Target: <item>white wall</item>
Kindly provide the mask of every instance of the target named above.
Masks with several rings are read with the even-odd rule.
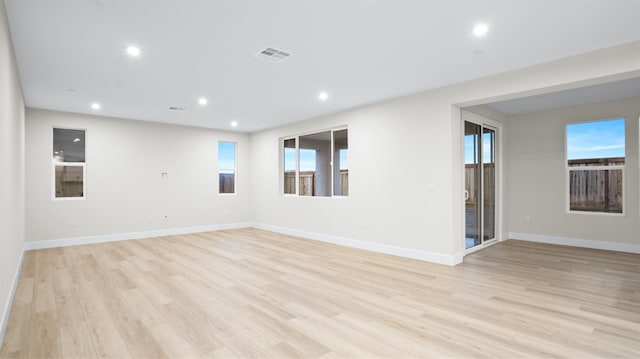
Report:
[[[316,237],[333,238],[340,242],[452,264],[462,258],[464,219],[460,108],[506,99],[631,77],[640,76],[640,41],[406,97],[248,135],[111,118],[36,110],[27,110],[27,240],[38,241],[247,222],[302,232]],[[280,170],[280,141],[282,137],[308,133],[344,125],[349,127],[350,194],[348,198],[294,197],[281,195]],[[51,201],[51,130],[53,126],[87,128],[87,199],[82,201]],[[217,195],[216,153],[218,140],[238,141],[239,175],[238,196]],[[168,181],[161,180],[160,171],[170,172]]]
[[[431,118],[418,97],[412,97],[301,123],[252,135],[252,157],[254,205],[254,218],[257,223],[358,240],[418,250],[426,250],[439,253],[450,253],[447,242],[442,240],[451,228],[441,223],[450,223],[450,210],[446,183],[449,171],[449,167],[439,168],[444,150],[431,150],[436,144],[449,148],[448,138],[449,122]],[[349,198],[305,197],[284,197],[278,184],[280,175],[279,138],[340,126],[347,124],[349,133]],[[430,211],[432,206],[439,207],[437,211]],[[436,189],[432,192],[428,191],[432,184]]]
[[[25,115],[23,95],[6,17],[4,2],[0,0],[0,311],[0,346],[8,316],[8,307],[14,279],[17,271],[24,240],[25,209],[24,198],[25,189],[24,184],[24,143],[25,131],[24,127]]]
[[[619,101],[615,101],[509,117],[508,151],[510,155],[507,167],[511,184],[507,198],[509,202],[509,226],[511,232],[538,236],[563,237],[602,242],[634,244],[640,248],[640,214],[639,201],[640,197],[638,124],[640,115],[640,97]],[[567,213],[566,208],[565,135],[565,128],[568,123],[617,118],[626,118],[625,205],[624,216],[597,215],[591,214]]]
[[[207,129],[33,109],[27,109],[26,160],[27,202],[26,233],[27,241],[40,241],[104,235],[121,234],[182,228],[240,223],[249,221],[250,205],[249,135],[243,133],[215,131]],[[86,200],[52,200],[52,127],[86,129]],[[237,142],[237,182],[235,195],[218,195],[217,155],[218,141]],[[168,172],[168,179],[162,179],[160,172]]]
[[[610,80],[640,76],[640,41],[626,44],[432,91],[422,93],[333,115],[252,134],[253,217],[256,222],[272,226],[343,238],[347,240],[363,241],[374,246],[391,246],[419,252],[436,261],[454,263],[461,257],[463,250],[463,193],[460,108],[495,101],[598,83]],[[281,137],[299,134],[347,124],[349,131],[350,196],[346,198],[299,198],[282,196],[278,179],[280,175],[279,141]]]

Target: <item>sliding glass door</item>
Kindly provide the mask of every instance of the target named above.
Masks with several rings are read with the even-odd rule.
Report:
[[[464,192],[465,208],[465,249],[471,249],[496,239],[497,189],[497,174],[496,161],[497,157],[496,148],[496,129],[480,122],[464,120],[464,166],[465,188]]]

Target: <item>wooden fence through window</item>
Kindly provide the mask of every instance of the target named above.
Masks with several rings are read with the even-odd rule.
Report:
[[[315,171],[304,171],[300,172],[299,185],[300,191],[299,196],[315,196],[316,180]],[[295,193],[295,180],[296,176],[295,172],[285,172],[284,177],[284,194],[291,194]],[[349,191],[348,170],[340,170],[341,193],[338,195],[347,196]]]
[[[624,165],[625,158],[605,158],[603,159],[586,159],[568,160],[569,170],[569,202],[571,210],[582,211],[594,211],[616,213],[622,213],[623,205],[623,169],[587,169],[583,167],[606,166]],[[468,207],[477,204],[476,175],[476,164],[465,164],[465,189],[470,195],[465,202]],[[494,164],[485,164],[484,171],[485,184],[484,188],[485,196],[485,206],[494,204],[495,196],[495,175]],[[570,169],[573,167],[582,167],[582,169]]]
[[[612,169],[588,169],[588,167],[601,166],[609,166],[624,165],[625,159],[620,158],[584,159],[568,160],[569,170],[569,199],[570,209],[578,211],[592,211],[616,213],[622,213],[623,205],[623,170],[614,168]],[[580,169],[572,169],[572,167],[583,167]]]
[[[465,202],[468,205],[474,205],[478,202],[478,198],[476,198],[479,194],[476,188],[477,175],[479,175],[475,168],[480,166],[479,165],[471,164],[465,164],[465,189],[468,193],[468,197]],[[485,205],[495,205],[495,164],[491,163],[484,164],[484,189]]]
[[[233,173],[219,173],[219,193],[235,193],[235,174]]]

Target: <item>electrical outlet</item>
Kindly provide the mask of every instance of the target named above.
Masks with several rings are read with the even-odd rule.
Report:
[[[69,226],[74,227],[78,226],[77,225],[76,219],[74,218],[70,218],[69,221]]]
[[[147,216],[147,220],[150,221],[154,220],[153,219],[153,215],[151,214],[150,214]]]

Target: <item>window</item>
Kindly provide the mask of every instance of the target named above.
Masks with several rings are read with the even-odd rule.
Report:
[[[348,152],[347,129],[331,130],[284,139],[283,144],[284,167],[283,186],[283,193],[304,196],[328,197],[333,196],[348,196],[348,175],[347,156]]]
[[[220,141],[218,145],[218,157],[219,179],[219,194],[231,194],[235,193],[236,171],[236,143]]]
[[[296,186],[297,168],[297,155],[296,138],[284,140],[284,184],[284,194],[296,194],[297,192]]]
[[[52,159],[53,167],[53,185],[54,199],[62,199],[85,198],[85,193],[86,174],[85,167],[85,130],[53,128],[53,138]]]
[[[333,191],[334,196],[348,196],[349,192],[348,171],[348,142],[347,129],[334,131],[333,159],[334,193]]]
[[[616,119],[567,125],[566,139],[567,149],[568,208],[571,211],[610,213],[623,213],[624,201],[625,136],[625,119]]]
[[[319,167],[316,163],[316,159],[318,158],[318,152],[323,153],[326,151],[320,151],[313,149],[300,148],[299,153],[300,162],[299,173],[299,193],[303,196],[316,196],[314,195],[326,196],[326,176],[324,175],[327,163],[326,158],[323,158]],[[304,144],[309,145],[309,142],[303,141],[301,137],[301,146]]]

